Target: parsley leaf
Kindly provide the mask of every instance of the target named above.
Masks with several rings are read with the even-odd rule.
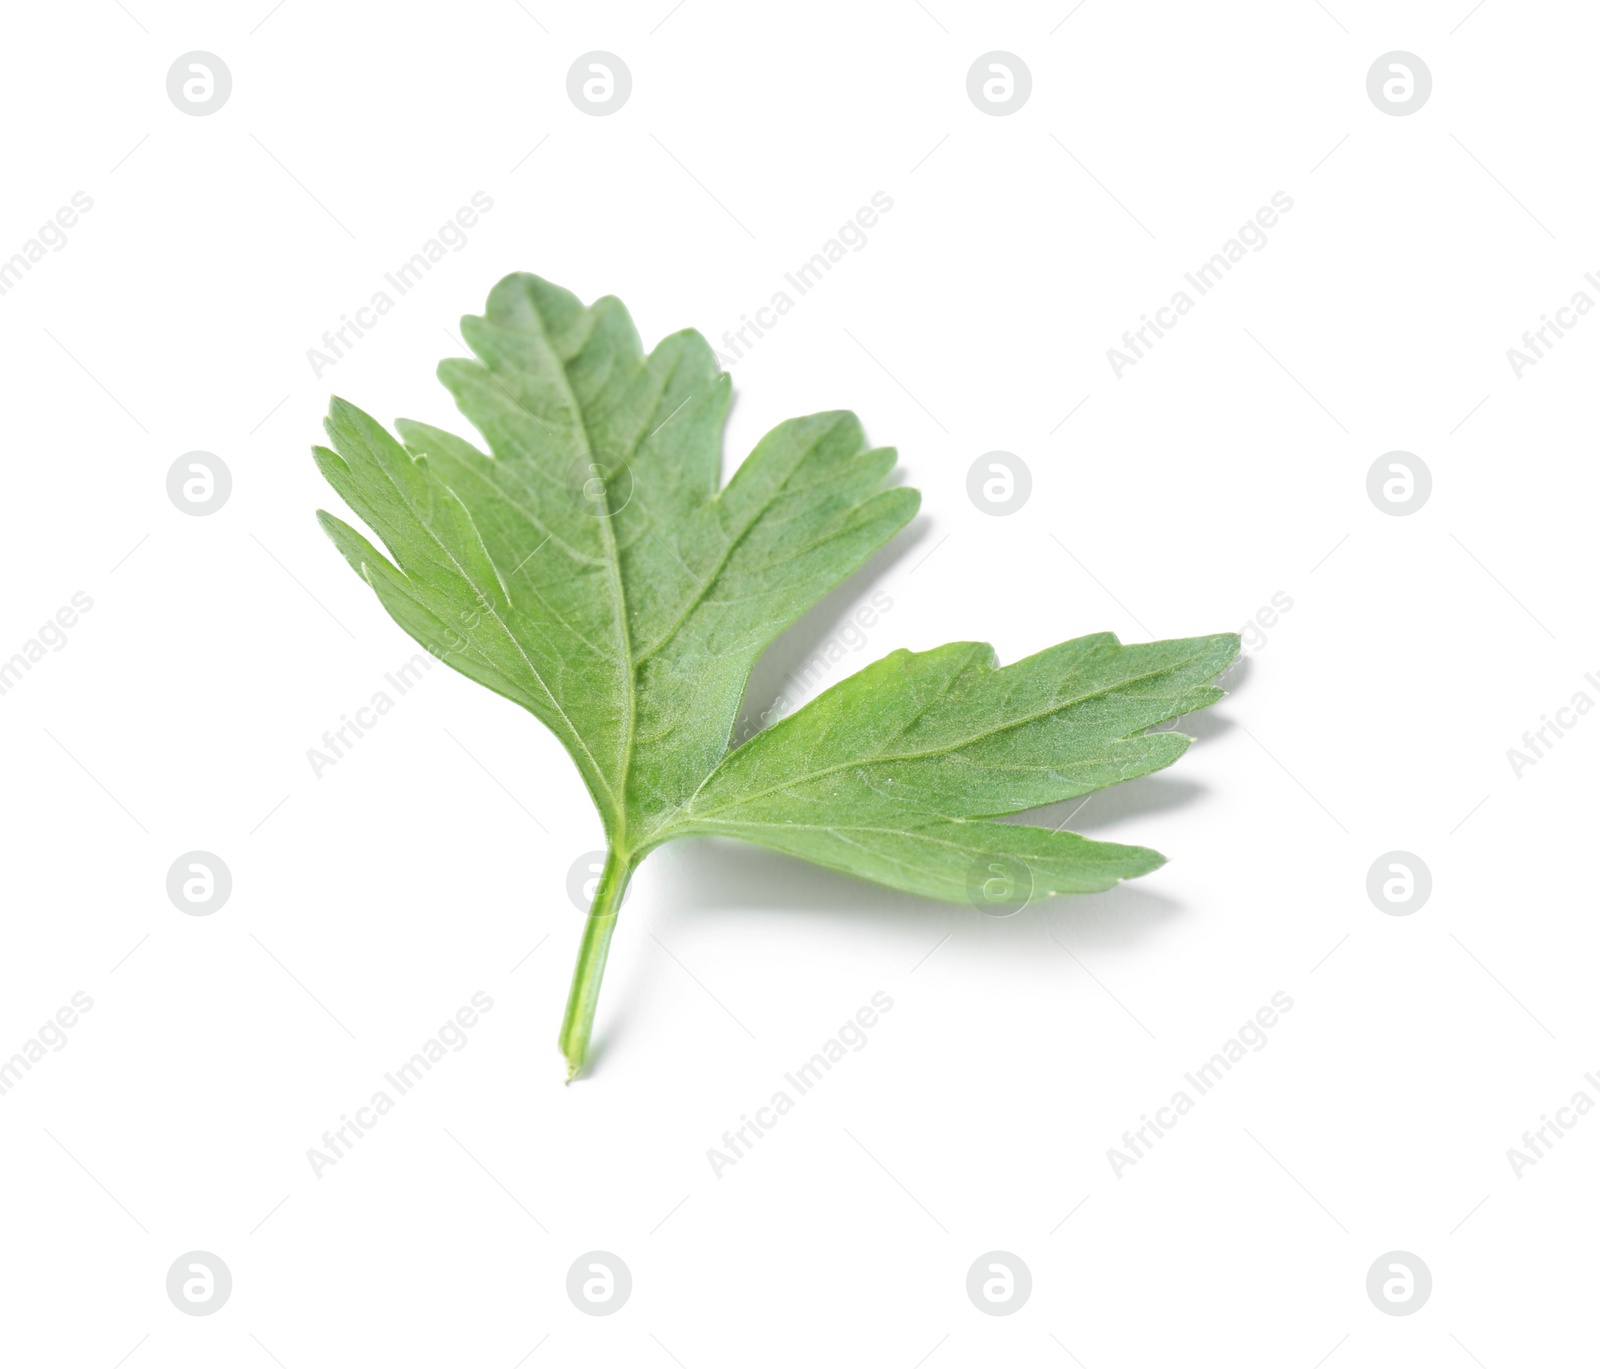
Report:
[[[647,354],[623,305],[609,296],[590,305],[534,275],[517,274],[494,287],[484,315],[461,320],[475,358],[443,361],[438,374],[489,450],[422,423],[398,422],[402,444],[363,411],[335,398],[325,425],[333,446],[313,449],[321,473],[389,551],[387,557],[346,521],[319,511],[320,524],[398,624],[436,657],[530,711],[557,735],[577,766],[603,821],[609,851],[586,926],[560,1040],[572,1077],[584,1064],[609,941],[628,878],[656,845],[691,833],[732,835],[909,892],[960,901],[995,862],[1025,884],[1023,896],[1099,890],[1160,865],[1156,852],[993,819],[1079,795],[1171,764],[1189,738],[1145,729],[1214,702],[1222,692],[1206,684],[1237,655],[1235,634],[1123,647],[1110,633],[1079,638],[999,670],[988,645],[957,643],[919,654],[896,650],[734,750],[730,740],[753,664],[771,642],[906,524],[919,506],[915,490],[884,486],[896,453],[869,446],[853,413],[823,413],[780,423],[721,487],[721,442],[731,385],[698,332],[677,332]]]
[[[951,900],[966,899],[972,874],[985,874],[989,857],[1009,857],[1027,867],[1025,897],[1098,891],[1158,867],[1164,859],[1149,849],[1091,841],[1072,833],[985,821],[1069,799],[1168,766],[1189,746],[1188,736],[1144,729],[1215,703],[1222,691],[1205,683],[1232,662],[1239,644],[1232,634],[1125,647],[1107,632],[1069,641],[1000,670],[988,644],[955,643],[922,653],[895,651],[738,747],[712,772],[676,821],[685,830],[736,836],[911,892]]]

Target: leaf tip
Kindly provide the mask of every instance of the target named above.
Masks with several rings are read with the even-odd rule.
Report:
[[[313,459],[320,472],[333,483],[333,476],[342,472],[346,468],[343,459],[333,450],[320,444],[314,444],[311,449]],[[323,511],[319,510],[319,518]]]

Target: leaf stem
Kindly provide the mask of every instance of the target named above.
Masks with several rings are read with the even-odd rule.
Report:
[[[568,1082],[581,1071],[585,1063],[606,960],[619,909],[634,866],[632,858],[611,847],[608,851],[588,915],[573,975],[558,1044],[568,1064]]]

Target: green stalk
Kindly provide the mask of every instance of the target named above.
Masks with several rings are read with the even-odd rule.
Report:
[[[594,1018],[610,943],[620,905],[633,869],[633,860],[612,847],[608,852],[587,918],[570,989],[558,1044],[568,1064],[568,1082],[581,1071],[586,1061]]]

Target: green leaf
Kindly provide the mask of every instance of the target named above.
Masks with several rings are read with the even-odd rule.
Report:
[[[727,756],[676,819],[679,830],[732,835],[911,892],[951,900],[967,899],[994,857],[1009,857],[1027,872],[1023,897],[1098,891],[1158,867],[1163,857],[1143,848],[1094,842],[1066,832],[988,821],[1078,796],[1165,767],[1185,752],[1191,739],[1173,731],[1147,733],[1146,728],[1210,705],[1223,694],[1206,683],[1235,659],[1239,639],[1232,634],[1131,646],[1120,645],[1113,634],[1096,634],[1059,645],[1000,670],[988,644],[956,643],[918,654],[899,650],[834,687]]]
[[[915,491],[885,485],[896,455],[868,447],[855,415],[839,411],[790,420],[770,431],[721,487],[721,440],[731,387],[699,333],[677,332],[646,354],[625,308],[611,297],[585,307],[570,292],[523,273],[496,285],[483,315],[461,321],[475,358],[443,361],[438,374],[488,449],[424,424],[400,421],[401,443],[369,415],[336,398],[325,425],[333,447],[313,449],[321,472],[388,551],[330,513],[318,513],[329,536],[400,626],[434,655],[540,718],[569,752],[604,822],[609,854],[586,928],[561,1039],[572,1074],[583,1064],[608,943],[628,878],[651,848],[682,835],[725,833],[918,894],[962,900],[996,868],[1020,877],[1033,896],[1102,889],[1161,864],[1155,852],[992,819],[1058,801],[1171,764],[1188,739],[1144,729],[1213,702],[1221,692],[1206,685],[1238,652],[1235,635],[1124,647],[1108,634],[1077,639],[1000,670],[989,646],[965,644],[890,654],[736,750],[730,739],[751,670],[764,648],[907,523],[919,504]]]

